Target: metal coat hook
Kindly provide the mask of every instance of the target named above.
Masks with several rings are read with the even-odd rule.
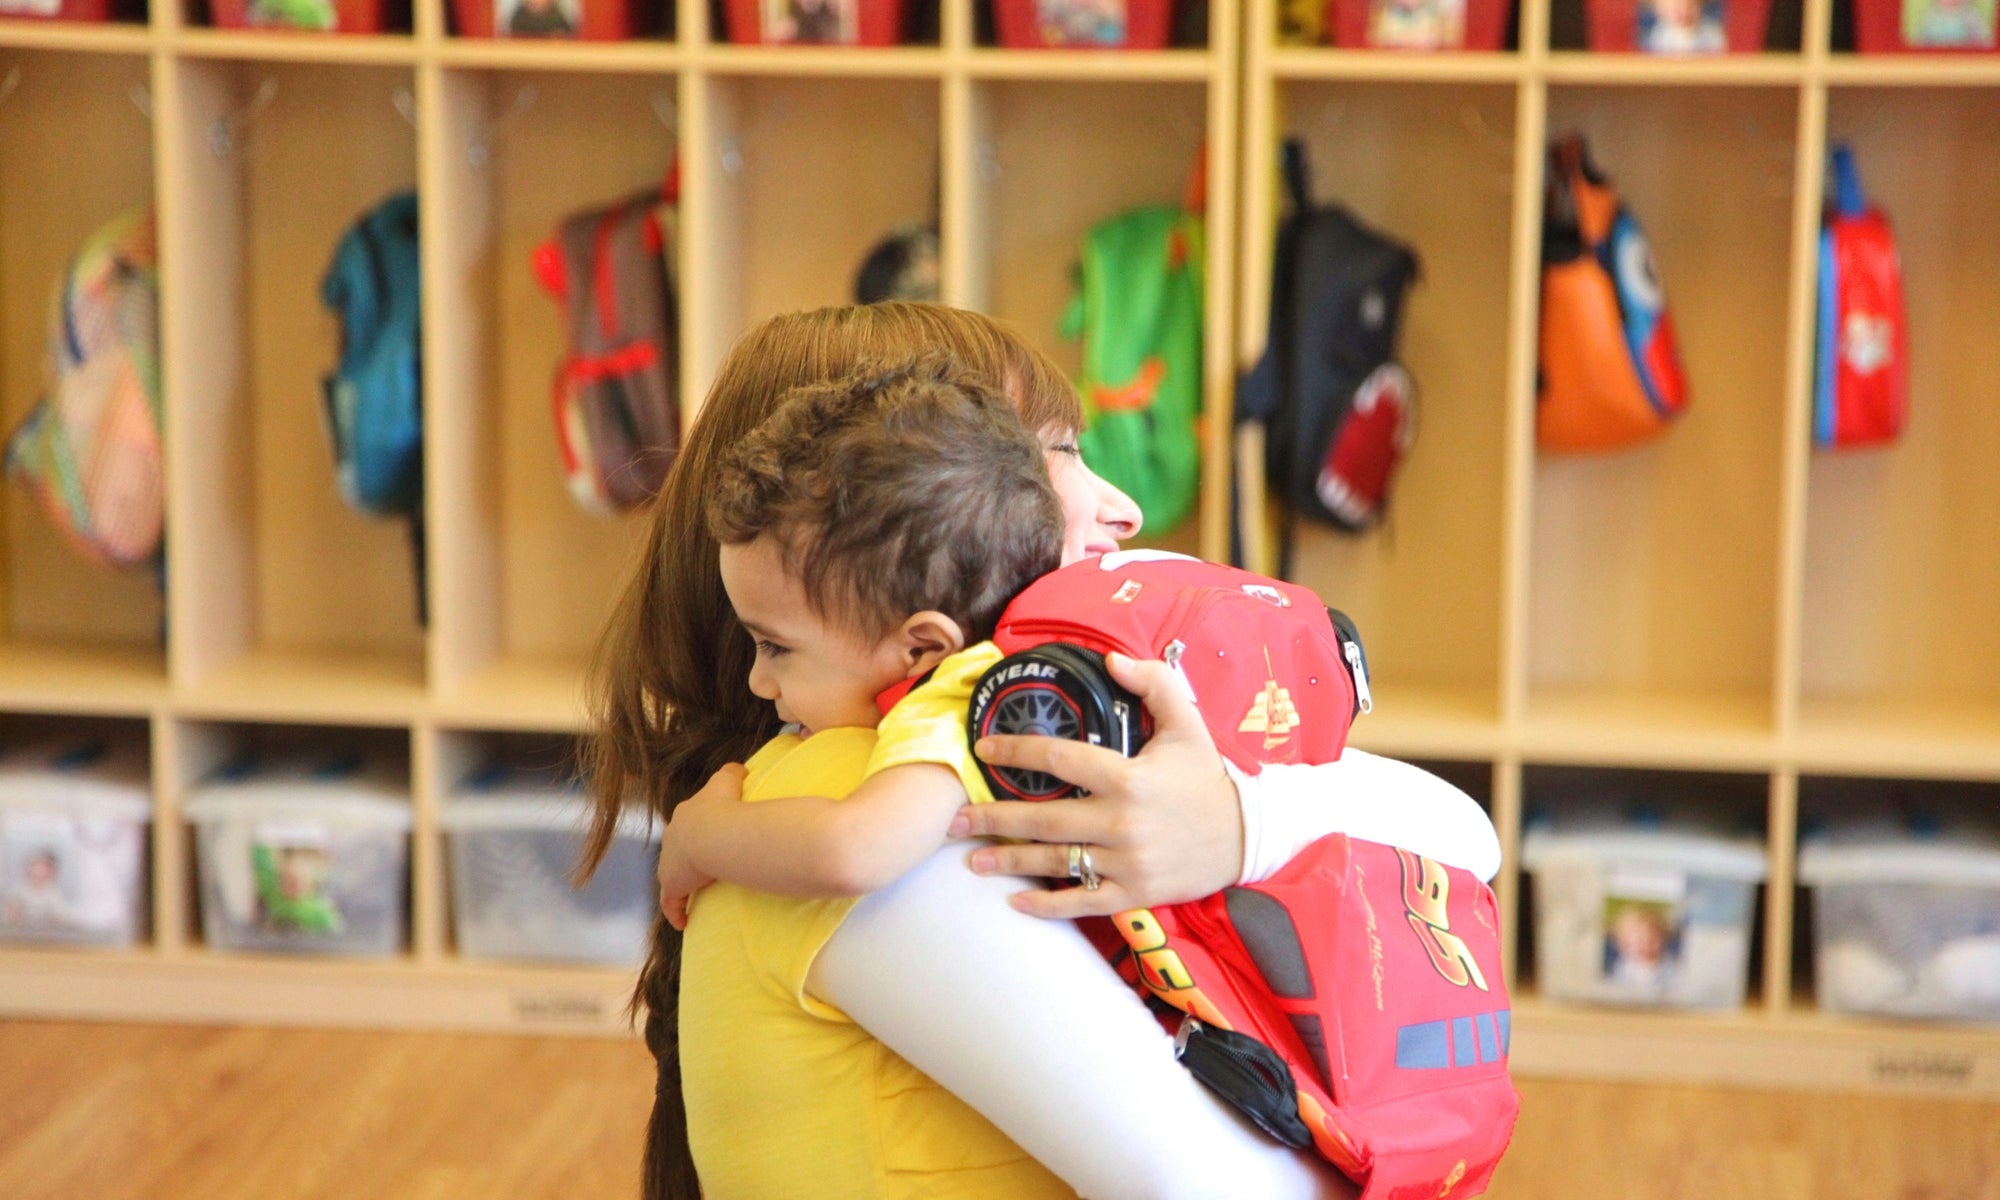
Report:
[[[652,93],[649,97],[648,103],[657,121],[671,133],[678,135],[678,110],[677,99],[671,91],[663,89]]]
[[[532,108],[537,98],[537,89],[530,84],[517,91],[509,108],[498,117],[483,124],[468,138],[465,154],[468,166],[475,171],[482,170],[491,163],[496,142],[507,127]]]
[[[1769,198],[1786,198],[1792,192],[1795,148],[1793,141],[1776,136],[1764,122],[1748,111],[1738,110],[1736,116],[1740,126],[1752,143],[1769,160],[1770,169],[1763,173],[1763,192]]]
[[[1857,120],[1843,125],[1839,131],[1835,132],[1830,119],[1826,137],[1829,144],[1842,141],[1868,141],[1885,126],[1891,123],[1886,105],[1878,103],[1869,108]]]
[[[679,153],[679,132],[677,99],[672,91],[662,89],[649,95],[648,104],[655,118],[667,133],[669,161],[676,159]]]
[[[391,102],[398,113],[414,128],[417,124],[417,109],[413,90],[406,87],[399,87],[392,93]]]
[[[911,128],[922,140],[928,140],[936,133],[938,126],[937,118],[934,112],[926,108],[916,95],[906,95],[902,105],[905,118]]]
[[[719,164],[724,173],[732,176],[740,173],[744,166],[744,156],[740,139],[733,134],[720,139],[717,152]]]
[[[245,135],[275,99],[279,86],[276,77],[266,77],[260,83],[256,92],[246,104],[235,112],[219,115],[210,122],[207,135],[208,148],[216,159],[227,159],[240,148]]]
[[[1512,139],[1501,134],[1492,127],[1483,111],[1471,103],[1465,103],[1459,111],[1461,125],[1467,134],[1493,161],[1481,175],[1482,180],[1491,188],[1501,194],[1511,194],[1514,183],[1514,144]]]
[[[997,140],[990,136],[977,138],[975,150],[975,167],[982,181],[990,184],[998,181],[1002,173],[1002,165]]]
[[[127,97],[134,108],[143,117],[150,121],[153,115],[151,93],[148,85],[144,83],[134,83],[128,88]]]
[[[22,76],[21,67],[17,65],[10,68],[4,78],[0,78],[0,103],[4,103],[20,87]]]

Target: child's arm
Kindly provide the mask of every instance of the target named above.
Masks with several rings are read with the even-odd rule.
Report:
[[[857,896],[872,892],[900,877],[938,847],[955,812],[966,800],[966,792],[952,769],[928,763],[914,763],[877,771],[843,801],[807,796],[749,803],[706,790],[677,808],[663,841],[661,876],[664,904],[672,915],[675,888],[682,896],[714,878],[777,894],[817,897]]]

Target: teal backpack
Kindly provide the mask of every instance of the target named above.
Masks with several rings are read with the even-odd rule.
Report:
[[[341,350],[336,368],[323,378],[323,400],[341,494],[352,507],[367,515],[408,517],[416,565],[419,620],[424,619],[423,490],[418,213],[416,194],[407,192],[390,197],[359,219],[340,239],[321,285],[321,300],[341,318]]]
[[[1201,214],[1178,205],[1138,207],[1097,224],[1086,236],[1079,269],[1080,289],[1061,319],[1064,337],[1083,340],[1083,370],[1078,382],[1088,427],[1080,439],[1081,454],[1091,469],[1132,497],[1142,510],[1148,532],[1167,533],[1189,514],[1198,492],[1201,457],[1197,425],[1202,403],[1205,224]]]

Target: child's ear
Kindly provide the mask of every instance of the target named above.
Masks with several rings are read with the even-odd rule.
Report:
[[[917,677],[935,668],[943,659],[965,648],[965,634],[956,621],[941,612],[926,610],[911,616],[898,628],[897,635],[906,665],[906,678]]]

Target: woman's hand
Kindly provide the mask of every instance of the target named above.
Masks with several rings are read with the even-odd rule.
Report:
[[[1102,883],[1097,889],[1027,890],[1010,898],[1014,907],[1036,916],[1069,918],[1197,899],[1237,882],[1242,868],[1243,826],[1237,794],[1203,720],[1180,680],[1164,663],[1111,654],[1106,660],[1115,680],[1141,698],[1154,721],[1154,735],[1134,759],[1081,742],[1036,736],[990,736],[978,742],[977,756],[991,764],[1046,772],[1089,791],[1090,797],[1034,803],[985,804],[963,808],[950,829],[955,836],[1025,839],[1028,844],[1000,845],[975,850],[969,862],[976,873],[1070,878],[1071,845],[1082,846]]]
[[[693,893],[714,880],[694,867],[690,860],[688,846],[691,828],[700,821],[704,810],[710,806],[740,803],[745,770],[741,764],[729,763],[716,772],[700,791],[677,806],[669,823],[663,833],[657,868],[661,911],[673,929],[684,931],[688,922],[688,901]]]

